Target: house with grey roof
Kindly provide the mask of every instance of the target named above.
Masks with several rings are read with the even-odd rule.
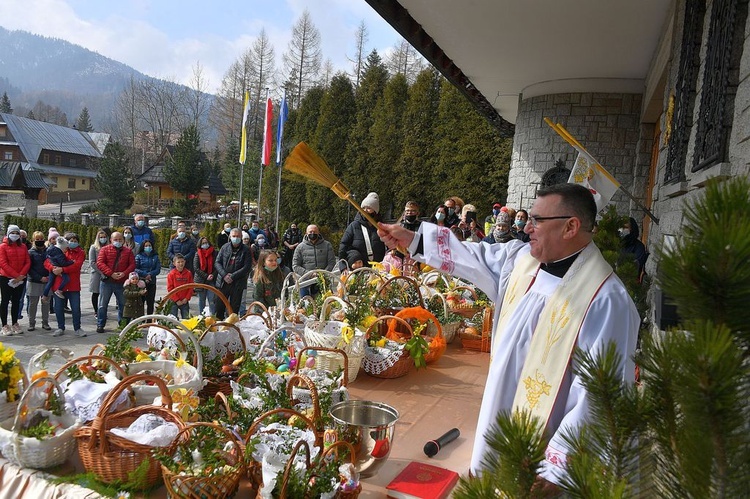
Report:
[[[98,194],[94,189],[93,182],[97,175],[97,164],[102,155],[102,148],[109,138],[97,133],[96,142],[89,133],[75,129],[0,112],[0,161],[21,163],[23,171],[31,171],[39,173],[49,188],[40,190],[38,199],[42,203],[73,199],[77,200],[97,198]]]

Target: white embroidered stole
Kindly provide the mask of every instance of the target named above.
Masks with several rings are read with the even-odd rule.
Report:
[[[534,332],[515,395],[513,406],[514,411],[522,409],[541,419],[546,426],[568,365],[581,327],[589,306],[604,282],[612,272],[612,268],[603,258],[597,247],[592,242],[584,249],[568,271],[544,307]],[[528,291],[536,275],[540,263],[527,254],[514,267],[503,302],[497,331],[504,331],[508,321],[523,295]]]

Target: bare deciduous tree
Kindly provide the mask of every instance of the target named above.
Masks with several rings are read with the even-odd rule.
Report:
[[[394,51],[387,57],[386,65],[389,71],[393,75],[398,74],[402,74],[407,78],[407,82],[411,84],[415,82],[418,75],[426,67],[426,62],[419,52],[415,49],[406,41],[402,40],[394,49]]]
[[[288,84],[287,89],[292,108],[298,106],[305,91],[316,83],[321,64],[321,38],[320,33],[313,23],[309,12],[306,8],[293,27],[291,40],[287,49],[283,56],[285,80]]]
[[[355,32],[355,53],[353,57],[348,59],[353,65],[353,71],[352,76],[355,89],[359,88],[361,76],[364,70],[364,64],[366,57],[366,47],[369,37],[368,29],[363,19]]]

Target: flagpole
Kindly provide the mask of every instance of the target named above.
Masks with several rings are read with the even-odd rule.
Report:
[[[642,210],[658,225],[660,220],[632,194],[626,189],[604,169],[594,157],[586,149],[578,140],[574,137],[559,123],[555,124],[550,119],[545,117],[544,121],[568,143],[581,153],[588,157],[590,161],[594,164],[598,171],[607,177],[611,181],[619,187],[617,188],[624,193]]]
[[[278,118],[277,143],[277,156],[276,161],[278,169],[278,177],[276,201],[275,224],[274,226],[277,232],[279,229],[280,204],[281,188],[281,184],[282,168],[281,164],[282,150],[282,144],[284,125],[287,116],[286,101],[286,90],[285,88],[283,98],[279,109]]]
[[[239,196],[239,202],[237,218],[237,227],[241,227],[243,203],[242,197],[243,191],[244,167],[246,159],[247,141],[246,129],[247,115],[249,107],[249,91],[246,89],[244,96],[243,118],[241,136],[241,148],[239,161],[241,166],[240,169]]]

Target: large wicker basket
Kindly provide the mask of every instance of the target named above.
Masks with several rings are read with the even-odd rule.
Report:
[[[443,337],[445,340],[446,344],[450,344],[455,338],[458,331],[463,324],[463,318],[461,320],[449,323],[441,322],[442,332]],[[443,294],[439,293],[435,293],[430,298],[430,300],[436,298],[440,300],[443,308],[443,317],[448,317],[451,311]],[[437,327],[432,324],[429,324],[427,329],[429,336],[435,336]]]
[[[56,393],[60,404],[64,405],[64,394],[56,380],[50,377],[41,377],[32,382],[21,396],[14,419],[7,419],[0,424],[0,435],[10,442],[2,450],[2,454],[8,459],[21,467],[37,469],[50,468],[64,463],[75,450],[76,441],[74,436],[76,431],[82,424],[76,417],[70,414],[63,413],[61,417],[63,427],[58,429],[54,436],[41,440],[31,437],[22,436],[19,432],[25,416],[21,411],[28,412],[29,399],[34,390],[49,390],[47,401],[52,392]]]
[[[194,499],[202,498],[221,499],[233,497],[237,493],[244,470],[244,462],[240,444],[230,432],[218,425],[212,423],[198,422],[185,427],[180,432],[168,451],[170,455],[174,455],[180,444],[184,444],[191,439],[191,434],[196,427],[207,427],[213,429],[217,437],[226,443],[234,443],[236,455],[229,455],[224,459],[236,458],[236,462],[232,463],[228,462],[218,471],[207,475],[197,476],[184,473],[175,473],[162,464],[161,468],[167,493],[169,498]]]
[[[365,356],[363,362],[363,368],[368,375],[378,378],[389,379],[401,377],[407,374],[413,365],[413,361],[407,351],[403,349],[384,352],[380,349],[367,346]],[[381,321],[392,320],[397,321],[404,325],[411,336],[411,327],[408,322],[403,319],[390,315],[386,315],[380,317],[370,325],[367,331],[368,336]]]
[[[482,310],[482,307],[469,304],[464,304],[463,306],[455,307],[451,307],[449,303],[449,307],[452,313],[462,316],[466,318],[470,318],[474,317],[474,315]],[[478,299],[476,291],[472,287],[468,286],[457,286],[451,290],[453,292],[462,290],[466,290],[470,292],[475,302]]]
[[[202,374],[203,366],[203,358],[198,341],[189,329],[173,317],[161,315],[146,315],[133,320],[120,333],[121,340],[133,328],[149,328],[155,326],[163,329],[166,333],[174,336],[177,345],[186,359],[191,358],[184,340],[187,339],[192,345],[192,349],[195,353],[194,365],[196,372],[194,376],[185,383],[170,385],[171,389],[185,388],[197,393],[203,388],[204,382]],[[156,371],[170,375],[174,373],[178,361],[170,360],[153,360],[155,361],[138,362],[127,364],[126,369],[129,374],[136,374],[146,371]],[[136,405],[147,405],[152,404],[155,398],[159,396],[159,390],[156,386],[146,385],[135,385],[133,389]],[[172,329],[163,325],[163,321],[170,324]]]
[[[491,351],[491,341],[494,307],[486,307],[482,312],[482,325],[480,335],[471,334],[464,332],[459,332],[459,335],[463,348],[471,350],[476,350],[487,353]]]
[[[171,410],[172,400],[167,387],[161,379],[155,376],[143,375],[133,375],[125,378],[106,398],[97,416],[90,424],[78,429],[75,433],[78,444],[78,450],[81,461],[86,471],[92,473],[101,481],[105,483],[127,482],[130,475],[141,466],[144,461],[148,461],[148,467],[142,484],[144,488],[150,488],[158,484],[162,477],[160,463],[150,456],[154,447],[140,444],[111,433],[110,429],[127,427],[143,414],[155,414],[176,425],[181,430],[185,425],[180,416]],[[152,383],[160,391],[162,406],[141,406],[115,413],[110,412],[122,392],[136,383]]]
[[[306,352],[309,356],[313,351],[316,354],[315,369],[319,369],[334,373],[342,368],[343,377],[339,387],[346,388],[351,380],[352,369],[347,355],[345,351],[338,349],[312,346],[308,346],[305,350],[298,352],[295,370],[297,373],[304,374],[304,370],[305,366],[302,365],[302,355]]]
[[[429,350],[425,356],[425,362],[429,364],[438,360],[445,352],[447,348],[447,344],[442,335],[442,327],[436,317],[426,309],[422,307],[408,307],[396,314],[395,317],[407,320],[422,317],[426,319],[427,325],[425,331],[422,335],[425,339],[429,338]],[[388,326],[388,330],[387,337],[395,340],[407,339],[409,338],[397,330],[397,322],[391,321]]]
[[[315,346],[327,349],[318,359],[319,367],[330,370],[335,370],[342,365],[339,355],[328,353],[331,349],[343,350],[348,357],[349,375],[349,380],[354,382],[360,369],[366,344],[366,337],[364,332],[354,328],[354,336],[348,344],[343,337],[342,330],[346,327],[351,327],[346,322],[327,320],[326,316],[332,303],[339,302],[345,310],[349,305],[340,298],[331,296],[324,300],[320,313],[320,321],[308,321],[305,326],[304,331],[306,342],[309,346]],[[324,363],[328,365],[320,365]]]
[[[334,453],[337,457],[342,446],[347,453],[349,462],[353,466],[356,462],[354,449],[350,443],[346,441],[338,441],[327,447],[313,463],[310,458],[310,450],[306,442],[302,441],[297,443],[288,462],[283,475],[279,497],[285,499],[288,497],[287,490],[294,462],[294,458],[300,450],[304,448],[306,455],[305,465],[307,470],[313,470],[312,476],[316,477],[315,470],[322,463],[332,458]],[[355,490],[347,491],[342,491],[340,482],[337,487],[334,499],[357,499],[362,489],[360,482]],[[258,492],[257,499],[262,498]]]
[[[246,354],[247,349],[244,338],[238,326],[225,322],[218,322],[213,324],[208,328],[203,333],[198,341],[199,345],[203,346],[206,339],[213,335],[214,344],[211,350],[210,355],[226,358],[230,354],[236,358],[239,358]],[[217,392],[221,392],[229,396],[232,392],[230,382],[237,379],[240,370],[236,370],[226,373],[219,373],[209,376],[204,372],[205,385],[198,395],[203,399],[213,398]],[[222,332],[230,332],[229,338],[224,338],[224,341],[216,340]],[[234,341],[235,334],[237,339]],[[221,330],[218,328],[225,328]]]

